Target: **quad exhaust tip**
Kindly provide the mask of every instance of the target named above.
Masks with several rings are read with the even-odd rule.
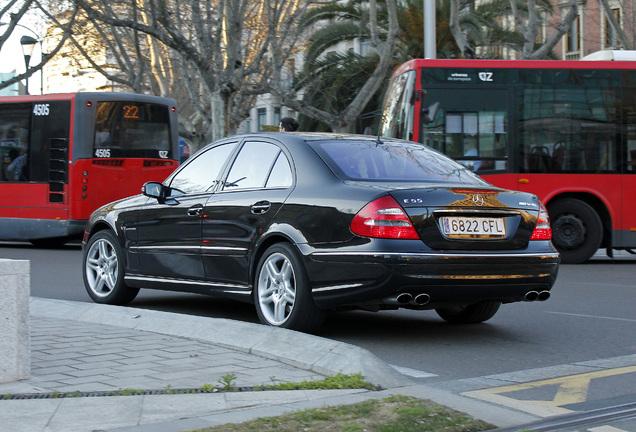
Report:
[[[430,302],[430,295],[426,293],[421,293],[414,296],[410,293],[406,292],[405,293],[401,293],[395,296],[389,297],[384,299],[384,303],[401,305],[403,306],[409,304],[413,305],[422,306]]]
[[[530,291],[526,293],[524,297],[526,301],[544,301],[550,298],[550,291],[546,290],[538,292],[539,291]]]
[[[397,303],[400,304],[407,304],[413,300],[413,296],[409,293],[400,293],[396,298]]]

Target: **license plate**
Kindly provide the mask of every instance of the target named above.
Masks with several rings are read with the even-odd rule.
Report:
[[[452,238],[500,238],[506,236],[506,228],[504,218],[464,217],[457,217],[441,217],[441,223],[442,231],[445,236]]]

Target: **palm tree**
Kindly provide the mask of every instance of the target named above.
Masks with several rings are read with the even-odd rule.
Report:
[[[379,60],[378,54],[373,49],[365,55],[355,52],[352,48],[343,52],[333,50],[338,44],[353,46],[356,42],[363,43],[371,38],[369,2],[353,0],[346,3],[331,4],[311,9],[300,22],[300,26],[306,29],[319,27],[310,37],[306,51],[303,71],[296,79],[296,87],[304,90],[304,100],[324,111],[333,112],[341,112],[357,94],[369,75],[375,68]],[[328,127],[318,121],[302,115],[300,119],[301,130],[329,131]],[[383,3],[378,3],[377,14],[381,34],[387,23],[387,16]],[[382,86],[376,93],[366,107],[378,107],[386,87]],[[356,128],[360,133],[360,124]]]
[[[382,36],[387,22],[386,9],[382,0],[378,0],[376,11],[370,11],[368,0],[350,0],[345,3],[336,3],[309,9],[299,24],[306,30],[318,27],[312,34],[307,44],[304,68],[296,78],[296,89],[304,89],[304,100],[325,111],[338,112],[355,96],[368,75],[374,68],[378,61],[377,53],[372,49],[367,53],[357,53],[352,50],[337,52],[334,48],[340,44],[350,46],[371,39],[370,13],[376,13],[379,28],[375,30]],[[524,42],[524,36],[515,29],[509,30],[502,24],[505,17],[510,16],[511,11],[510,0],[492,0],[480,3],[475,9],[471,6],[473,2],[460,2],[461,12],[457,17],[457,22],[473,54],[478,53],[481,58],[501,58],[504,47],[522,53]],[[423,30],[423,0],[404,0],[397,4],[400,30],[398,36],[399,45],[394,55],[394,67],[410,59],[423,57],[424,51]],[[436,45],[438,58],[461,58],[471,51],[462,53],[451,31],[451,3],[447,0],[436,0]],[[367,118],[380,109],[386,85],[379,89],[365,108]],[[315,120],[301,116],[300,121],[302,130],[330,130],[326,126]],[[362,132],[368,122],[359,122],[358,132]],[[542,6],[548,7],[550,0],[539,0]],[[524,11],[523,2],[518,1],[520,11]]]

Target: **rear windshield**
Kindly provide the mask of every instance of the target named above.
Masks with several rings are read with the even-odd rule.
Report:
[[[331,168],[339,177],[355,180],[365,180],[391,182],[396,181],[432,182],[441,182],[483,185],[487,183],[455,161],[421,144],[396,141],[390,142],[338,140],[325,142],[312,142],[313,146]]]
[[[98,101],[95,128],[94,156],[99,157],[128,157],[171,158],[170,125],[169,106],[148,103],[115,101]]]

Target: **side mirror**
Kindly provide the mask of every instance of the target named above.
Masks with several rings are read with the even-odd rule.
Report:
[[[440,103],[438,102],[434,102],[434,103],[427,107],[422,109],[422,113],[421,114],[423,123],[426,124],[432,123],[435,119],[436,113],[439,107]]]
[[[151,198],[155,198],[159,201],[165,200],[165,188],[162,183],[156,182],[146,182],[142,187],[142,194]]]

